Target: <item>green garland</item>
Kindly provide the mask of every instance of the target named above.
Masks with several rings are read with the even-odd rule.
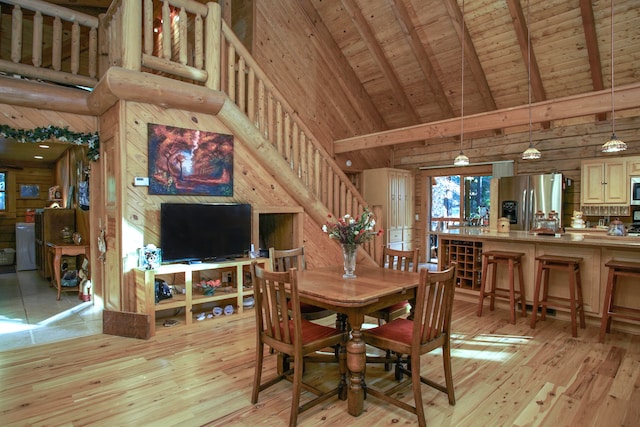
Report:
[[[18,129],[14,129],[7,125],[0,125],[0,137],[9,138],[13,139],[21,143],[39,143],[53,139],[77,145],[84,145],[88,146],[87,157],[90,161],[97,161],[99,158],[99,137],[98,133],[80,133],[71,131],[66,128],[61,128],[53,126],[41,127],[29,130]]]

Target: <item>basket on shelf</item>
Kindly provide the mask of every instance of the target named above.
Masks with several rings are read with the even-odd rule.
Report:
[[[12,248],[6,248],[4,249],[0,249],[0,265],[13,265],[15,261],[15,253],[16,251]]]

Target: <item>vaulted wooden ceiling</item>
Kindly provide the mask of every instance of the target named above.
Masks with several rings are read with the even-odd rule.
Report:
[[[611,62],[611,4],[610,0],[286,0],[296,2],[311,16],[322,21],[328,32],[325,36],[333,39],[379,112],[386,129],[395,129],[457,117],[505,109],[610,89],[612,83]],[[613,11],[614,87],[640,83],[640,10],[637,0],[614,0]],[[96,15],[109,7],[111,0],[54,0],[50,2]],[[224,0],[222,8],[235,7],[250,0]],[[584,120],[607,120],[607,112],[587,116]],[[504,129],[504,122],[489,131],[500,134]],[[539,126],[554,127],[554,122],[543,122]],[[637,115],[637,107],[628,115]]]

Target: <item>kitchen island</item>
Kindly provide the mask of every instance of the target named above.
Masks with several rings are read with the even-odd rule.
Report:
[[[637,262],[640,258],[640,236],[609,236],[604,233],[588,229],[552,235],[537,235],[524,231],[501,232],[479,227],[461,227],[438,232],[438,258],[439,270],[454,261],[458,263],[459,275],[456,297],[461,299],[477,301],[481,280],[482,252],[490,250],[521,252],[525,254],[522,264],[524,275],[525,299],[530,310],[535,286],[536,263],[534,257],[542,255],[552,255],[582,257],[583,261],[580,265],[585,313],[590,324],[599,325],[602,314],[607,275],[607,271],[604,264],[612,258]],[[632,286],[632,278],[619,279],[616,301],[618,305],[640,308],[640,286]],[[564,297],[568,297],[567,274],[554,271],[550,278],[549,295]],[[629,321],[618,320],[612,324],[612,328],[627,332],[640,333],[640,325]],[[506,269],[498,268],[497,277],[499,286],[506,284]],[[568,313],[558,312],[557,318],[568,319]],[[507,303],[497,302],[498,306],[507,307]]]

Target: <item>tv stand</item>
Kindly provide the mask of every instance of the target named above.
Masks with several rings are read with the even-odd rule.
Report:
[[[179,325],[190,325],[199,314],[205,312],[205,304],[215,304],[219,306],[233,305],[236,313],[242,313],[244,296],[253,295],[253,289],[244,279],[250,265],[254,260],[264,266],[270,259],[264,258],[240,258],[229,261],[217,261],[182,264],[170,264],[162,265],[155,270],[133,269],[135,283],[136,313],[150,315],[150,331],[149,336],[154,336],[157,328],[164,329],[163,324],[165,320],[177,320]],[[226,283],[227,291],[216,290],[215,294],[210,296],[204,295],[196,285],[204,278],[212,278],[221,277],[231,269],[231,276],[235,278],[235,283]],[[184,289],[184,293],[174,292],[172,297],[155,304],[155,278],[159,276],[175,289]],[[169,317],[162,317],[159,312],[170,312]]]

